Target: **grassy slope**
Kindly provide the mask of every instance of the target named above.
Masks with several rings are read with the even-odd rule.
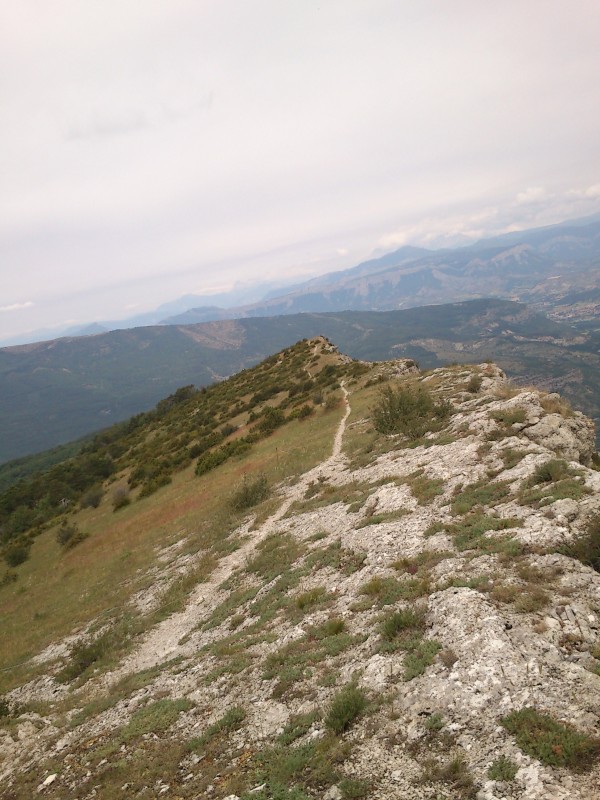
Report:
[[[147,571],[156,561],[157,551],[183,540],[185,552],[216,549],[226,552],[223,540],[239,522],[239,517],[230,510],[229,499],[233,489],[247,475],[264,473],[271,485],[307,470],[327,455],[341,411],[320,409],[307,419],[292,421],[255,445],[247,456],[233,458],[216,470],[199,477],[194,476],[193,465],[175,475],[173,483],[115,513],[108,492],[98,508],[79,510],[69,516],[69,520],[90,536],[72,550],[62,551],[55,539],[56,526],[35,538],[29,560],[19,567],[17,582],[0,585],[0,614],[5,620],[0,647],[0,692],[24,677],[21,669],[4,669],[26,659],[57,639],[99,617],[103,620],[116,619],[127,600],[148,582]],[[314,369],[337,360],[335,356],[324,355]],[[122,476],[116,483],[124,484]]]

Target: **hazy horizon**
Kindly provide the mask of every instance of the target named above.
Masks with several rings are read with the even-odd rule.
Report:
[[[299,281],[347,267],[405,244],[433,247],[460,244],[503,232],[546,225],[600,211],[600,166],[597,141],[600,7],[594,2],[489,5],[462,0],[452,4],[431,0],[416,5],[388,0],[283,4],[270,0],[250,3],[141,0],[87,4],[58,0],[42,4],[27,0],[12,7],[5,3],[0,39],[3,127],[0,131],[2,180],[0,227],[2,290],[0,297],[0,341],[28,331],[130,317],[186,294],[217,294],[240,284]]]

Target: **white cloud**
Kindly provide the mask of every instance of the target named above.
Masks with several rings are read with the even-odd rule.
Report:
[[[29,301],[22,303],[16,303],[4,306],[0,306],[0,312],[8,312],[21,310],[33,307],[35,303]]]
[[[535,203],[542,201],[546,196],[546,192],[544,188],[540,187],[528,187],[525,191],[517,193],[516,204],[521,205]]]

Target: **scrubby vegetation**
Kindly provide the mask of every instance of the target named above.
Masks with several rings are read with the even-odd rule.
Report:
[[[451,407],[447,401],[436,401],[430,392],[421,383],[410,386],[400,386],[395,389],[388,385],[381,390],[379,399],[372,411],[373,425],[378,432],[386,435],[401,434],[411,439],[417,439],[428,431],[439,429],[440,424],[451,414]]]
[[[560,722],[532,707],[526,707],[508,715],[501,720],[503,726],[514,735],[518,746],[527,754],[550,766],[564,766],[576,771],[590,769],[600,756],[600,740],[579,732],[571,726]]]

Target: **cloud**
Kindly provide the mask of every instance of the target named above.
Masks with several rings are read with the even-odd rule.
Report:
[[[99,3],[25,1],[8,5],[0,30],[3,124],[0,128],[0,257],[3,268],[3,303],[27,296],[37,306],[30,314],[5,314],[15,332],[35,315],[38,328],[71,316],[114,319],[128,303],[149,309],[177,296],[236,281],[284,280],[346,268],[368,257],[377,245],[391,249],[410,242],[433,246],[458,244],[515,226],[533,227],[600,210],[600,166],[597,142],[598,4],[587,0],[574,12],[565,4],[554,4],[552,14],[537,15],[517,0],[501,3],[394,3],[389,0],[283,4],[274,0],[253,3],[139,0]]]
[[[541,202],[546,196],[546,192],[544,188],[540,187],[528,187],[525,191],[517,193],[516,204],[518,205],[522,205]]]
[[[4,306],[0,306],[0,312],[8,312],[21,310],[32,307],[35,305],[32,301],[27,301],[23,303],[15,303],[10,305]]]

